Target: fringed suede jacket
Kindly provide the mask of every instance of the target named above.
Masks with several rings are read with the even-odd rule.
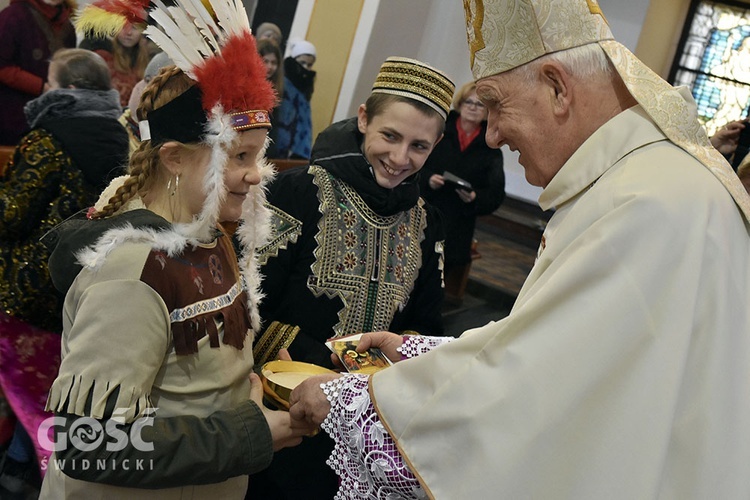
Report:
[[[145,208],[140,198],[132,198],[115,215],[101,220],[73,219],[60,226],[44,240],[54,248],[49,265],[55,286],[66,294],[61,369],[50,391],[47,408],[64,419],[63,430],[70,430],[82,416],[98,420],[104,428],[119,419],[119,428],[131,437],[136,433],[141,441],[127,440],[113,453],[106,441],[86,452],[73,445],[56,451],[44,484],[47,491],[64,492],[67,497],[148,498],[187,497],[244,498],[248,473],[267,467],[273,453],[270,431],[260,408],[249,397],[253,334],[258,327],[259,278],[253,254],[258,241],[264,241],[265,216],[263,186],[253,186],[243,208],[243,222],[237,232],[245,251],[238,259],[231,238],[218,223],[197,219],[187,224],[172,224]],[[101,196],[98,207],[106,203],[122,181],[118,177]],[[263,165],[260,171],[272,176],[270,167]],[[86,462],[103,466],[81,468]]]

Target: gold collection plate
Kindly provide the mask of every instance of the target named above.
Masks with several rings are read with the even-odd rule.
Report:
[[[292,390],[300,383],[311,376],[336,373],[326,368],[316,365],[302,362],[281,360],[276,360],[264,364],[260,374],[265,394],[272,404],[279,408],[285,409],[289,408],[289,400]]]

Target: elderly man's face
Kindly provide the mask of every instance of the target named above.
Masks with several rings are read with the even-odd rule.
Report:
[[[527,180],[530,184],[545,187],[564,163],[560,161],[562,145],[556,139],[556,119],[552,112],[554,93],[550,97],[550,88],[536,81],[531,84],[511,72],[484,78],[478,81],[476,92],[487,108],[488,114],[487,142],[490,147],[497,148],[506,145],[513,151],[519,151],[519,163],[524,167]]]

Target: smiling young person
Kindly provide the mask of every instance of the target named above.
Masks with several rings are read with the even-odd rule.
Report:
[[[379,346],[397,364],[368,377],[356,374],[315,376],[304,381],[290,394],[291,417],[317,422],[336,440],[336,451],[329,461],[342,478],[338,498],[431,498],[658,499],[750,498],[750,405],[745,388],[750,374],[750,312],[750,199],[726,160],[710,145],[690,93],[667,84],[615,39],[596,0],[478,0],[464,3],[471,66],[479,97],[488,110],[487,145],[517,150],[528,181],[544,188],[538,202],[543,209],[556,208],[543,236],[534,265],[508,317],[468,331],[452,341],[379,332],[364,335],[357,349]]]
[[[89,498],[207,498],[243,498],[247,487],[247,474],[267,466],[275,449],[298,443],[310,429],[292,429],[288,415],[263,408],[259,379],[252,374],[252,337],[260,324],[257,306],[260,295],[255,251],[269,233],[263,186],[272,174],[264,156],[269,121],[268,114],[276,99],[248,26],[245,10],[213,0],[210,7],[224,15],[208,34],[219,39],[206,40],[184,11],[182,30],[195,30],[190,38],[204,43],[195,48],[171,40],[169,26],[153,25],[145,30],[180,67],[166,66],[145,88],[138,111],[142,142],[130,158],[129,175],[115,179],[85,219],[73,219],[56,230],[50,268],[54,284],[66,292],[60,373],[51,388],[47,405],[64,423],[56,423],[57,446],[43,485],[42,497]],[[68,438],[82,421],[109,430],[114,424],[128,437],[115,444],[107,439],[85,447]],[[242,249],[239,259],[221,223],[241,220],[237,233]],[[169,9],[207,9],[179,1]],[[149,15],[162,20],[166,14],[156,5]],[[212,19],[207,10],[194,17],[207,24]]]
[[[433,335],[443,334],[440,312],[442,303],[442,228],[435,211],[420,198],[417,174],[442,136],[454,89],[453,83],[441,72],[413,59],[390,57],[383,63],[368,100],[359,107],[357,116],[331,125],[319,135],[313,149],[310,168],[285,171],[269,187],[268,201],[273,212],[275,233],[271,243],[261,251],[265,299],[260,312],[268,328],[258,343],[258,362],[275,357],[275,349],[287,346],[293,359],[331,367],[330,352],[324,343],[328,338],[375,330],[410,331]],[[289,498],[332,498],[337,488],[337,478],[324,463],[332,447],[322,434],[306,441],[292,453],[278,453],[263,478],[251,478],[253,493],[263,484],[270,483]],[[260,351],[270,344],[276,347],[268,352]],[[292,473],[296,481],[287,481]]]

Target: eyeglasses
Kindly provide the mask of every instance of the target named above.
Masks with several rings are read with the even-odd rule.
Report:
[[[467,106],[468,107],[474,107],[480,109],[482,109],[486,106],[482,103],[483,102],[466,99],[462,104]]]

